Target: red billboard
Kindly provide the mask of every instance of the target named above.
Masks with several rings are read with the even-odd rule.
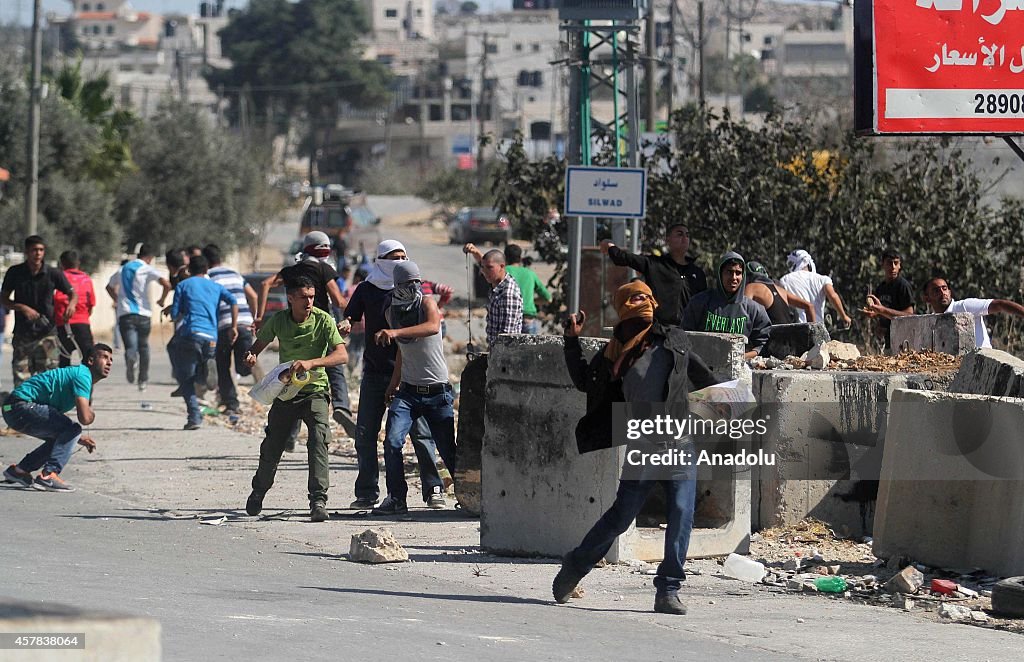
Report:
[[[857,128],[863,132],[882,134],[948,134],[952,133],[1011,134],[1024,133],[1024,0],[862,0],[855,3],[855,33]]]

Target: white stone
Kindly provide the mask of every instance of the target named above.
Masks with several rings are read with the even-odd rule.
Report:
[[[970,611],[970,617],[973,622],[979,622],[983,623],[989,621],[989,616],[983,611]]]
[[[941,617],[947,618],[956,621],[965,620],[971,618],[971,610],[965,606],[947,603],[944,603],[940,605],[938,612]]]
[[[835,340],[831,340],[823,344],[823,348],[828,352],[831,358],[842,361],[853,361],[860,358],[861,354],[856,345]]]
[[[383,563],[404,562],[409,560],[408,553],[397,541],[389,530],[382,528],[368,529],[358,534],[354,534],[351,539],[349,555],[349,560],[357,562],[370,563]]]

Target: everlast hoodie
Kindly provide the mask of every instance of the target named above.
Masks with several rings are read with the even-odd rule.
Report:
[[[683,312],[682,326],[685,330],[718,333],[741,334],[748,338],[747,351],[760,351],[767,342],[771,323],[764,307],[744,295],[744,289],[746,282],[746,262],[737,252],[727,252],[721,258],[718,265],[719,277],[714,288],[706,290],[694,296]],[[730,295],[726,294],[721,283],[721,271],[725,264],[733,261],[738,261],[743,269],[743,279],[737,291]]]

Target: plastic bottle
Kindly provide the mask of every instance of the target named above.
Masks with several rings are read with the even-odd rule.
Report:
[[[724,564],[724,574],[732,578],[752,583],[760,582],[766,576],[766,571],[765,566],[761,563],[737,554],[729,554]]]
[[[841,593],[847,590],[847,582],[842,576],[823,576],[815,579],[815,586],[820,592],[831,593]]]

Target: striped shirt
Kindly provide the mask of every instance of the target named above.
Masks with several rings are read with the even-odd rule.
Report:
[[[506,273],[505,278],[491,290],[487,307],[486,334],[489,346],[493,345],[499,334],[518,334],[522,332],[523,303],[520,288],[510,273]]]
[[[245,281],[238,272],[226,267],[219,266],[209,270],[208,274],[209,278],[223,287],[234,297],[238,307],[238,319],[237,323],[239,327],[251,326],[253,322],[253,316],[244,292]],[[231,307],[221,302],[218,308],[218,329],[223,329],[231,326]]]
[[[108,285],[117,289],[117,317],[134,314],[152,318],[152,312],[148,289],[149,283],[159,281],[161,277],[155,268],[140,259],[136,259],[124,264],[111,278]]]

